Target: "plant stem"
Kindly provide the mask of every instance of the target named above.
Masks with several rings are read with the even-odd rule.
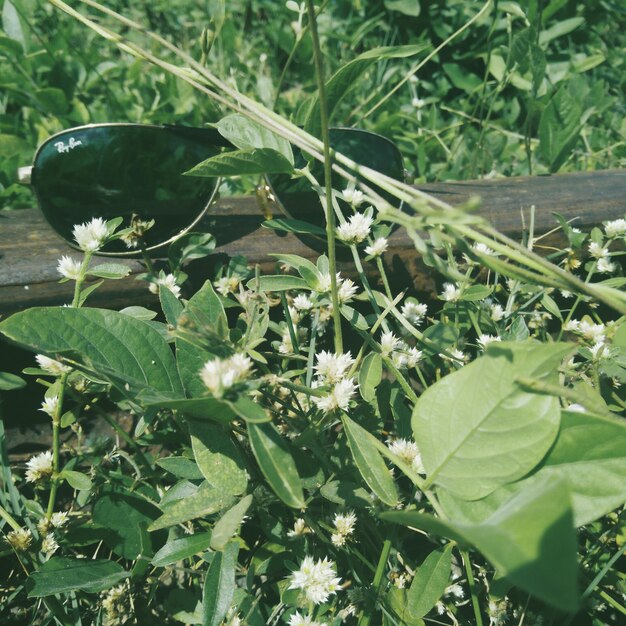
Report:
[[[47,509],[46,513],[46,517],[50,519],[54,511],[55,504],[58,487],[60,480],[59,476],[60,454],[60,424],[63,408],[63,402],[67,385],[68,373],[64,373],[61,377],[59,383],[59,392],[57,398],[57,403],[52,420],[52,452],[53,456],[52,463],[53,471]]]
[[[307,0],[307,6],[311,36],[312,40],[317,81],[321,128],[323,144],[324,166],[325,200],[326,233],[327,239],[331,292],[332,310],[334,327],[334,344],[336,353],[343,353],[343,346],[336,271],[335,218],[332,203],[332,169],[330,147],[329,122],[323,66],[322,54],[320,46],[316,18],[314,0]]]
[[[17,522],[5,508],[0,505],[0,515],[15,531],[20,530],[20,526]]]
[[[463,560],[468,580],[468,584],[470,589],[472,604],[476,622],[476,626],[483,626],[482,617],[476,589],[476,586],[471,567],[471,563],[468,552],[465,550],[460,550],[461,555]]]
[[[373,581],[374,598],[377,599],[387,563],[391,548],[391,541],[387,538],[384,542],[380,555]],[[369,626],[373,612],[367,612],[363,611],[358,622],[358,626]]]

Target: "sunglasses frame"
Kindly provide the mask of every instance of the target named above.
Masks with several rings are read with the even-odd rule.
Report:
[[[33,165],[19,168],[18,175],[20,181],[31,186],[40,208],[42,204],[37,188],[37,160],[42,150],[56,139],[69,133],[97,128],[107,128],[114,127],[118,128],[135,127],[181,131],[187,131],[191,133],[204,133],[213,135],[221,140],[215,142],[215,147],[233,147],[231,143],[224,139],[216,130],[208,128],[167,125],[132,123],[96,123],[78,126],[63,130],[50,136],[39,145],[33,157]],[[183,236],[196,226],[206,215],[211,206],[219,199],[219,189],[222,178],[216,177],[213,189],[207,202],[193,221],[173,236],[162,242],[152,245],[141,250],[131,250],[119,252],[109,252],[100,250],[96,253],[101,256],[124,258],[140,256],[144,252],[151,252],[166,247]],[[49,226],[63,241],[76,250],[80,250],[76,243],[65,238],[54,228],[45,215],[44,211],[40,209]]]

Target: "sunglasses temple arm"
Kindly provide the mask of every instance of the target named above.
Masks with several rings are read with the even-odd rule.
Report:
[[[31,185],[31,181],[33,166],[25,166],[23,167],[19,167],[17,172],[18,178],[18,183],[25,185]]]

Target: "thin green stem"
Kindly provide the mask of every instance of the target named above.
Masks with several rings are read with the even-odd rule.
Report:
[[[377,599],[379,594],[384,575],[392,545],[390,540],[386,539],[383,544],[373,581],[374,598]],[[358,626],[369,626],[375,606],[374,604],[371,611],[367,611],[367,613],[365,608],[359,617]]]
[[[0,505],[0,515],[15,531],[20,530],[20,526],[17,522],[5,508]]]
[[[471,595],[472,605],[476,622],[476,626],[483,626],[482,616],[478,599],[476,585],[471,567],[471,563],[468,552],[465,550],[460,550],[461,555],[463,560]]]
[[[330,147],[329,122],[322,55],[317,28],[314,0],[307,0],[307,6],[310,30],[312,39],[317,82],[324,161],[325,205],[326,231],[328,252],[331,292],[332,312],[334,327],[334,344],[336,353],[343,353],[343,345],[337,281],[336,272],[335,216],[332,204],[332,169]]]
[[[54,511],[56,501],[56,497],[60,480],[59,474],[60,464],[60,423],[63,412],[63,406],[65,394],[67,386],[68,373],[64,373],[61,377],[59,383],[59,391],[56,405],[52,419],[52,467],[53,471],[51,481],[46,517],[50,519]]]
[[[71,305],[72,308],[76,308],[80,307],[80,301],[82,286],[86,278],[89,264],[93,255],[93,252],[84,252],[84,257],[79,272],[79,274],[75,282],[74,293],[73,299]]]

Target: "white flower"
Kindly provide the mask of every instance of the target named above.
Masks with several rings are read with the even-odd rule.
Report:
[[[36,482],[50,478],[53,472],[53,455],[51,451],[46,451],[30,458],[26,465],[27,465],[27,470],[25,476],[27,482]]]
[[[608,249],[604,247],[600,244],[592,241],[589,244],[588,248],[590,255],[598,259],[605,258],[608,256]]]
[[[65,255],[60,258],[57,265],[57,271],[64,277],[68,279],[75,280],[79,279],[82,262],[74,259],[69,256]]]
[[[577,403],[572,403],[574,404],[570,404],[567,408],[569,411],[581,413],[585,413],[586,409],[581,405]]]
[[[289,626],[327,626],[327,622],[322,622],[314,621],[311,617],[302,615],[297,611],[289,618]]]
[[[334,562],[326,558],[320,559],[316,562],[311,556],[306,556],[303,560],[299,569],[292,574],[289,589],[302,589],[307,600],[314,604],[319,604],[324,602],[328,599],[330,595],[335,594],[340,588],[339,584],[341,580],[336,574],[335,566]]]
[[[354,531],[354,527],[356,523],[357,519],[356,514],[352,511],[344,514],[335,514],[333,521],[334,526],[339,534],[345,536],[351,535]]]
[[[43,539],[41,549],[46,555],[50,556],[60,547],[53,534],[46,534]]]
[[[358,190],[352,185],[343,190],[341,194],[343,199],[354,207],[358,206],[364,202],[365,198],[363,191]]]
[[[388,240],[384,237],[378,237],[372,244],[368,245],[365,249],[365,254],[375,257],[381,256],[388,248]]]
[[[32,534],[30,530],[26,528],[19,528],[8,533],[5,538],[6,542],[16,551],[26,551],[30,546],[32,542]]]
[[[328,395],[321,397],[312,397],[312,401],[316,404],[319,409],[325,413],[329,413],[337,409],[345,410],[349,407],[349,403],[356,391],[357,385],[351,377],[340,381],[334,386]]]
[[[176,283],[176,277],[172,274],[163,274],[156,278],[155,282],[149,284],[149,289],[151,293],[157,294],[160,286],[169,289],[178,299],[180,296],[181,289]]]
[[[568,299],[572,297],[573,295],[573,293],[567,290],[560,290],[560,293],[563,298]]]
[[[579,320],[572,319],[563,326],[563,330],[574,332],[582,335],[584,339],[595,343],[604,342],[604,335],[607,328],[602,324],[595,324],[585,319]]]
[[[49,415],[49,416],[54,418],[57,410],[58,404],[58,396],[54,396],[50,397],[46,397],[42,403],[40,410]]]
[[[207,388],[214,396],[221,397],[224,391],[236,384],[245,380],[248,376],[252,368],[252,362],[250,358],[242,354],[236,354],[227,359],[223,359],[217,358],[207,362],[200,371],[201,378]]]
[[[236,275],[230,276],[225,276],[215,281],[215,288],[221,295],[226,296],[231,293],[236,293],[238,290],[241,282],[240,277]]]
[[[491,256],[495,255],[495,252],[485,244],[481,242],[475,242],[472,247],[472,248],[476,253]]]
[[[68,373],[72,371],[72,368],[56,360],[50,358],[42,354],[37,354],[35,358],[40,368],[45,370],[51,374],[55,376],[59,376],[65,373]]]
[[[447,353],[451,356],[444,354],[440,354],[441,357],[447,360],[451,360],[455,362],[463,364],[467,359],[467,355],[457,348],[452,349],[447,349]]]
[[[94,218],[90,221],[79,225],[75,225],[73,229],[73,235],[76,242],[83,251],[90,252],[94,252],[98,250],[110,235],[108,226],[102,218]]]
[[[443,301],[452,302],[458,300],[461,294],[461,291],[458,286],[452,283],[445,283],[443,287],[443,291],[440,296]]]
[[[611,273],[615,271],[616,267],[615,263],[612,263],[608,258],[604,257],[597,260],[597,271],[601,273]]]
[[[451,595],[459,599],[463,599],[465,595],[464,591],[462,587],[459,583],[454,583],[446,588],[445,593],[447,595]]]
[[[593,359],[598,360],[602,358],[608,357],[609,353],[609,349],[604,343],[603,341],[599,341],[589,348]]]
[[[348,221],[340,225],[337,229],[337,234],[340,239],[349,243],[359,243],[366,239],[369,236],[371,227],[373,222],[373,218],[364,214],[356,213],[350,217]]]
[[[406,352],[406,367],[411,368],[415,367],[420,360],[421,360],[423,356],[423,352],[414,347],[410,347]]]
[[[394,351],[398,349],[401,345],[401,340],[397,337],[390,331],[389,331],[382,334],[380,339],[381,349],[382,354],[388,356]]]
[[[340,303],[345,303],[352,299],[357,292],[358,288],[351,279],[342,279],[339,285],[338,290],[338,298]]]
[[[485,350],[487,346],[491,343],[496,342],[500,342],[501,338],[497,336],[486,334],[481,334],[477,339],[477,343],[482,350]]]
[[[64,527],[68,520],[68,512],[56,512],[51,515],[50,520],[51,523],[54,528],[59,528]]]
[[[332,534],[331,535],[331,543],[337,547],[342,547],[346,544],[347,540],[346,536],[339,533],[334,533]]]
[[[497,322],[503,319],[505,315],[504,308],[499,304],[492,304],[490,307],[490,316],[493,322]]]
[[[302,536],[308,534],[312,532],[310,528],[306,524],[305,520],[302,518],[297,518],[295,522],[292,530],[287,531],[287,536],[292,538]]]
[[[621,235],[626,234],[626,219],[621,218],[621,219],[612,220],[604,223],[604,227],[605,233],[608,238],[612,238]]]
[[[314,368],[317,374],[325,383],[332,384],[340,382],[354,362],[350,352],[346,353],[333,354],[327,351],[322,351],[316,356],[317,364]]]
[[[401,314],[412,324],[416,326],[423,320],[427,312],[427,305],[413,301],[408,301],[401,307]]]
[[[421,474],[425,474],[426,473],[423,465],[421,455],[415,442],[401,438],[393,440],[386,443],[390,451],[401,459],[415,471]]]
[[[417,97],[413,97],[411,101],[412,106],[419,109],[425,106],[426,102],[425,100]]]
[[[293,299],[293,305],[297,310],[302,311],[307,311],[311,309],[314,304],[312,300],[305,294],[300,294]]]

